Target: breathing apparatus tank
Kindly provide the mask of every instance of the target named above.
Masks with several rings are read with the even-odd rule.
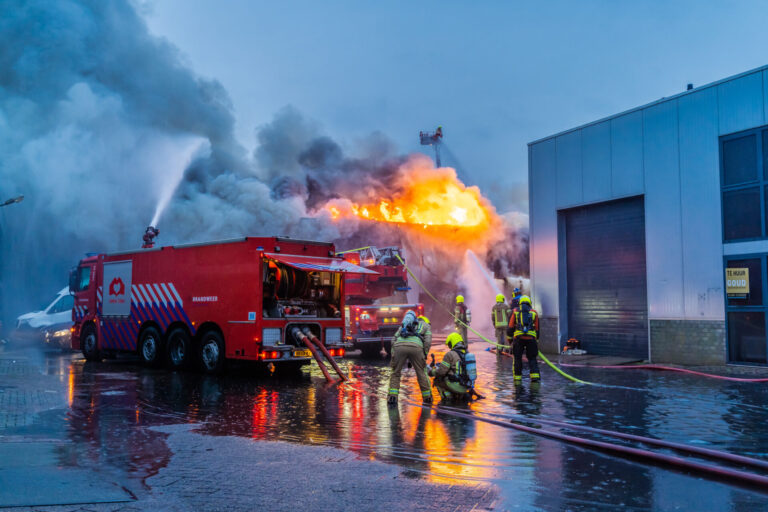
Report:
[[[474,387],[475,382],[477,378],[477,371],[476,358],[474,353],[468,352],[464,354],[464,359],[467,376],[470,382],[470,387]]]

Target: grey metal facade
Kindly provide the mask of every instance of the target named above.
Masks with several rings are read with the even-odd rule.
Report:
[[[725,317],[724,256],[768,252],[768,239],[723,244],[719,137],[768,124],[768,70],[766,66],[530,143],[529,151],[530,247],[532,298],[542,317],[558,320],[561,347],[565,337],[562,299],[567,301],[567,294],[561,294],[562,263],[559,258],[558,212],[569,208],[640,195],[644,197],[648,317],[650,325],[654,320],[696,322],[697,329],[709,322],[721,333]],[[701,362],[726,362],[724,345],[716,345],[717,354],[702,354]],[[649,329],[651,358],[654,343],[665,343],[652,337],[657,330]],[[656,352],[670,354],[669,350]]]

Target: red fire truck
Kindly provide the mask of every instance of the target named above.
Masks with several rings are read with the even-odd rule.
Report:
[[[366,273],[348,273],[345,277],[346,296],[345,323],[348,343],[353,347],[361,350],[364,356],[371,357],[378,355],[383,347],[390,354],[392,338],[407,311],[412,309],[418,316],[424,313],[424,304],[404,302],[405,292],[409,290],[407,270],[398,257],[404,260],[399,247],[390,247],[378,248],[370,246],[338,253],[349,263],[363,267],[370,271]]]
[[[247,237],[228,241],[151,248],[117,253],[92,255],[81,260],[70,276],[70,288],[74,296],[72,348],[81,349],[87,360],[96,360],[122,352],[136,352],[145,364],[155,366],[164,363],[174,369],[197,362],[206,373],[220,373],[226,361],[234,359],[269,362],[279,365],[297,367],[309,363],[320,351],[330,360],[344,355],[344,273],[373,273],[336,256],[334,244],[274,237],[268,238]]]

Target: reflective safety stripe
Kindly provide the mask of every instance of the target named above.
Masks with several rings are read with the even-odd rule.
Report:
[[[495,327],[504,327],[508,325],[507,308],[503,309],[494,309],[493,313],[494,315],[494,319]]]
[[[422,396],[431,396],[432,394],[431,390],[425,390],[427,391],[422,391]]]
[[[397,395],[399,394],[399,390],[397,389],[389,389],[389,394],[392,395]]]
[[[394,343],[395,345],[400,344],[411,344],[423,348],[423,343],[421,339],[417,336],[408,336],[406,337],[398,336]]]
[[[440,363],[441,365],[446,367],[447,368],[451,368],[451,364],[444,360]]]

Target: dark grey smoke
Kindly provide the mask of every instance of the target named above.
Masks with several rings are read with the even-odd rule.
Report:
[[[218,82],[199,77],[182,63],[177,48],[151,34],[129,0],[0,0],[0,200],[24,193],[25,202],[0,209],[0,301],[0,319],[6,322],[65,285],[68,270],[88,251],[98,252],[137,248],[144,228],[150,221],[161,198],[183,177],[159,223],[163,244],[247,235],[283,235],[341,241],[343,246],[401,243],[398,226],[364,225],[353,219],[335,224],[313,218],[328,199],[340,197],[359,203],[375,202],[393,186],[393,178],[405,159],[381,133],[352,143],[356,153],[350,154],[292,107],[281,109],[271,122],[257,129],[257,149],[250,155],[234,138],[234,118],[228,94]],[[507,271],[513,265],[510,246],[498,248],[499,270]]]
[[[159,193],[154,185],[181,163],[178,156],[196,140],[208,141],[211,155],[194,169],[194,174],[202,184],[225,172],[241,176],[251,173],[246,153],[233,137],[233,118],[229,97],[218,82],[201,78],[182,65],[175,47],[151,35],[131,4],[127,1],[1,0],[0,9],[0,198],[24,193],[25,202],[0,210],[0,275],[5,308],[4,321],[66,284],[66,271],[87,251],[101,251],[135,247],[139,230],[151,219]]]

